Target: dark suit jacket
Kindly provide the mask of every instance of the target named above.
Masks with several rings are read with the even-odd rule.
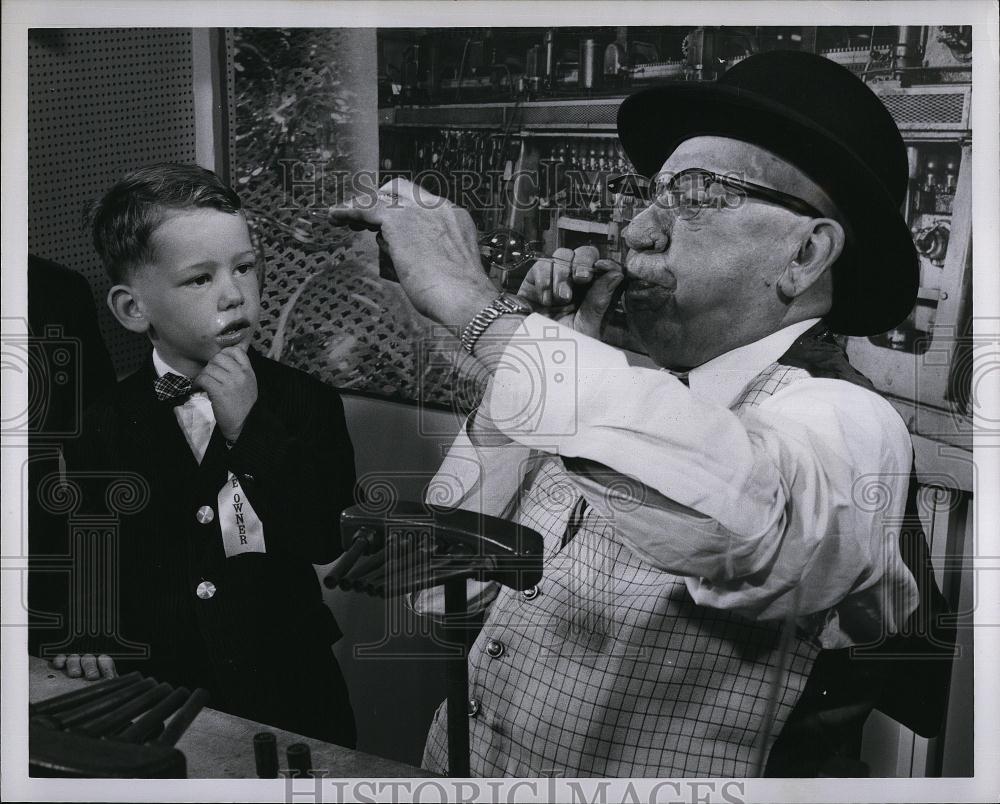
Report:
[[[123,672],[133,666],[160,680],[209,689],[211,706],[297,732],[350,745],[354,743],[354,724],[344,682],[330,646],[341,634],[322,597],[313,564],[331,562],[340,552],[339,513],[352,503],[355,478],[353,454],[338,393],[308,375],[250,352],[260,394],[236,443],[229,449],[217,428],[200,466],[196,461],[169,404],[158,402],[152,389],[155,375],[151,359],[92,407],[85,416],[83,436],[68,449],[67,465],[71,474],[83,470],[99,474],[79,478],[88,513],[117,515],[120,626],[109,647],[120,656],[135,653],[148,644],[148,659],[118,659]],[[266,552],[225,557],[216,499],[229,470],[238,476],[249,501],[262,521]],[[108,494],[110,479],[131,471],[147,482],[149,501],[132,513],[142,500]],[[215,585],[215,595],[204,599],[195,592],[204,581]],[[213,521],[202,524],[195,515],[204,505],[213,509]]]

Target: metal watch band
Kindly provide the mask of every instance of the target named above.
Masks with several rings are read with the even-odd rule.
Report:
[[[497,319],[503,315],[511,313],[529,314],[534,311],[518,301],[501,294],[498,298],[475,315],[468,325],[463,329],[460,340],[463,347],[470,355],[474,354],[474,346],[489,326]]]

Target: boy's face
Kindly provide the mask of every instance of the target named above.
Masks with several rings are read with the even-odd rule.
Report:
[[[208,208],[172,212],[153,232],[151,240],[155,263],[138,268],[129,281],[131,292],[148,325],[147,333],[163,359],[175,369],[193,378],[223,348],[237,346],[247,350],[259,320],[260,306],[258,268],[243,214],[232,214]]]

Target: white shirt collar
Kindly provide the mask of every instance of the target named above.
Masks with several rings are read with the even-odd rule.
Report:
[[[757,341],[737,348],[716,357],[690,371],[688,375],[689,387],[694,394],[705,399],[728,406],[744,388],[766,368],[784,354],[799,337],[818,322],[820,318],[812,318],[792,324]]]
[[[155,347],[152,354],[154,369],[158,378],[168,373],[171,373],[191,379],[183,372],[177,370],[164,360]]]

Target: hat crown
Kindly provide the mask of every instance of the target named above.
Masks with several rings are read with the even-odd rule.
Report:
[[[893,119],[881,101],[863,81],[844,67],[822,56],[800,51],[771,51],[750,56],[719,77],[718,83],[751,93],[782,106],[820,128],[846,148],[875,175],[898,206],[904,202],[908,180],[908,168],[904,144]]]

